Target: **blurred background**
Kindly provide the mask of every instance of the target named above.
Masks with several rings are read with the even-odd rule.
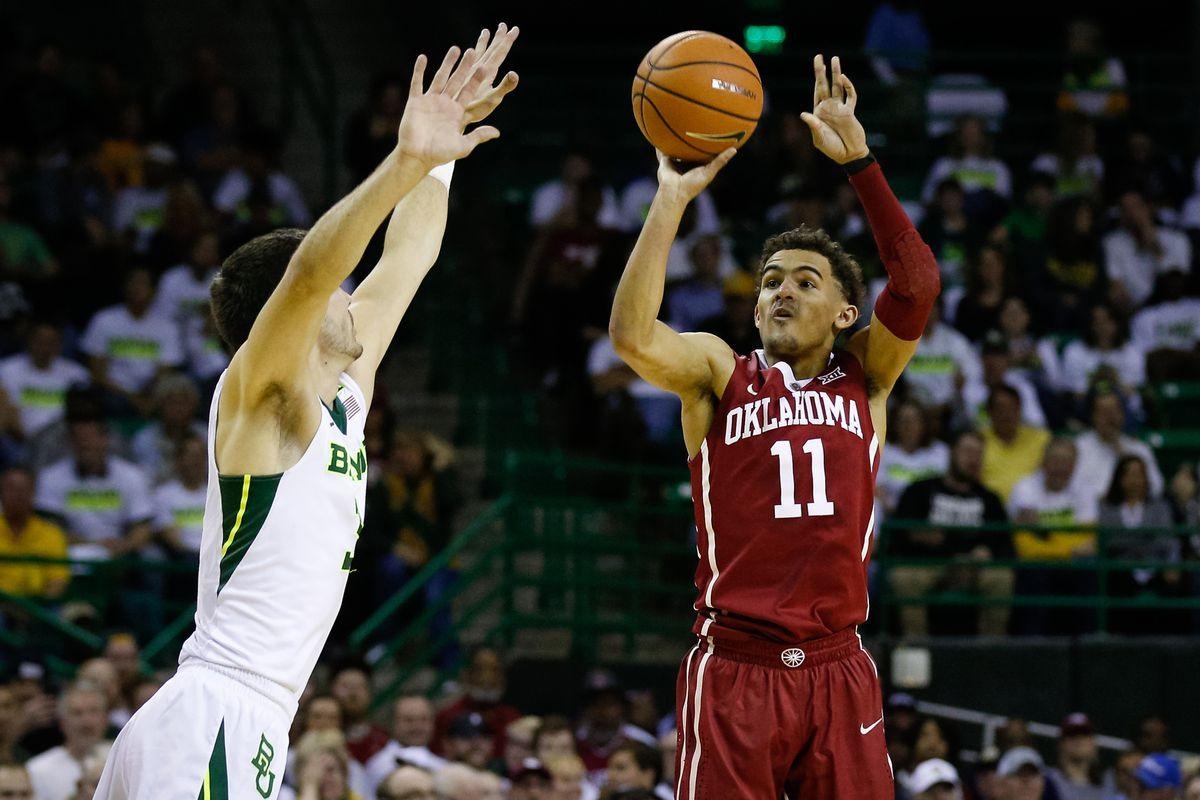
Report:
[[[861,260],[874,298],[885,278],[855,196],[838,169],[814,150],[798,113],[811,105],[812,55],[838,55],[856,84],[872,150],[943,268],[943,296],[894,398],[879,480],[871,616],[861,633],[880,667],[898,797],[934,797],[927,760],[948,760],[966,797],[1200,798],[1200,677],[1200,278],[1200,2],[1005,4],[744,2],[551,8],[532,2],[409,5],[371,0],[210,0],[188,3],[0,4],[0,745],[0,796],[89,799],[105,743],[170,673],[192,618],[206,470],[204,427],[212,388],[228,359],[207,312],[208,283],[224,257],[241,243],[278,227],[307,227],[391,150],[416,54],[439,55],[503,20],[523,30],[508,63],[522,81],[493,119],[503,134],[456,167],[446,243],[385,361],[368,421],[369,509],[343,611],[297,717],[286,790],[324,799],[401,797],[434,781],[439,797],[585,798],[671,795],[675,671],[690,642],[696,540],[676,400],[636,380],[606,338],[612,292],[653,193],[655,159],[633,120],[628,96],[638,61],[660,38],[693,27],[723,33],[750,51],[766,84],[766,112],[740,156],[692,207],[670,258],[663,319],[678,329],[716,332],[743,354],[760,346],[751,320],[759,249],[765,236],[804,223],[825,227]],[[375,264],[381,233],[350,283]],[[1014,795],[1018,772],[1037,786]]]

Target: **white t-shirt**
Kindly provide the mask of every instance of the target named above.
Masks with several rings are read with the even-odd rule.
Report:
[[[1076,161],[1072,173],[1064,176],[1061,160],[1056,153],[1044,153],[1035,158],[1031,165],[1031,171],[1048,173],[1059,179],[1059,193],[1071,195],[1100,186],[1105,172],[1103,160],[1097,155],[1084,156]]]
[[[154,236],[163,223],[168,193],[166,188],[153,188],[141,186],[132,186],[119,189],[113,204],[113,228],[117,233],[134,232],[133,250],[138,253],[146,253]]]
[[[531,199],[529,220],[532,227],[541,227],[550,222],[560,211],[566,200],[566,189],[562,180],[552,180],[541,185],[535,189]],[[615,191],[610,186],[604,186],[602,193],[602,202],[598,217],[600,227],[614,229],[621,228],[621,212]]]
[[[122,537],[131,525],[155,519],[157,515],[147,480],[139,467],[114,457],[109,457],[106,475],[79,477],[72,458],[60,461],[44,470],[38,477],[35,507],[63,518],[68,533],[95,542]]]
[[[204,320],[200,318],[192,318],[184,327],[184,345],[189,373],[201,381],[209,381],[220,375],[229,365],[230,358],[225,349],[219,335],[206,333]]]
[[[1192,256],[1191,244],[1187,236],[1178,231],[1160,227],[1158,231],[1158,240],[1163,252],[1161,257],[1156,257],[1147,252],[1140,250],[1131,234],[1123,229],[1111,231],[1102,238],[1103,254],[1108,278],[1123,283],[1135,304],[1142,306],[1152,293],[1157,276],[1172,269],[1190,272]]]
[[[1131,324],[1132,340],[1144,354],[1162,348],[1190,351],[1200,340],[1200,298],[1185,297],[1145,308],[1135,315]]]
[[[1055,386],[1060,390],[1082,394],[1087,392],[1090,379],[1103,364],[1110,367],[1129,385],[1139,387],[1145,383],[1145,360],[1143,352],[1132,342],[1127,342],[1117,349],[1104,351],[1095,348],[1080,339],[1069,343],[1063,351],[1060,379]]]
[[[904,378],[913,389],[916,396],[925,404],[940,405],[952,403],[956,394],[954,373],[961,371],[968,387],[975,384],[982,385],[982,362],[967,337],[943,322],[934,326],[933,330],[922,336],[915,353],[904,373]]]
[[[163,434],[161,422],[155,421],[145,426],[134,435],[130,444],[132,455],[153,485],[166,479],[171,473],[176,452],[175,443]],[[193,421],[191,428],[192,435],[202,438],[207,437],[207,428],[198,421]]]
[[[179,531],[182,544],[189,552],[200,553],[207,489],[204,483],[195,489],[188,490],[179,480],[172,480],[158,487],[154,492],[154,501],[158,512],[157,525],[162,529],[173,527]]]
[[[410,764],[431,773],[435,772],[449,762],[434,754],[426,747],[404,747],[393,738],[382,749],[369,759],[365,765],[365,774],[367,793],[364,797],[375,797],[379,786],[388,775],[403,764]]]
[[[198,280],[188,264],[180,264],[166,271],[159,282],[153,307],[151,313],[183,324],[187,320],[198,315],[202,307],[210,302],[210,288],[218,270],[214,269]]]
[[[21,353],[0,361],[0,383],[11,401],[19,410],[22,428],[27,436],[31,436],[63,416],[66,392],[73,386],[89,384],[91,375],[85,368],[75,362],[61,357],[57,358],[44,370],[38,369],[27,354]]]
[[[81,342],[82,350],[89,355],[108,359],[108,375],[115,383],[127,391],[134,392],[145,390],[161,366],[176,366],[184,361],[178,326],[170,319],[149,312],[136,319],[124,305],[115,305],[97,312],[88,325]]]
[[[617,354],[610,338],[605,336],[596,340],[590,348],[587,363],[587,371],[590,376],[596,376],[624,363]],[[654,386],[640,378],[636,378],[626,390],[631,397],[640,398],[675,397],[672,393]]]
[[[635,232],[641,229],[658,187],[657,179],[652,176],[643,176],[633,180],[625,186],[621,193],[619,205],[620,219],[620,228],[627,232]],[[711,193],[706,189],[692,201],[696,216],[693,232],[702,235],[719,233],[721,229],[720,220]]]
[[[64,746],[57,746],[29,759],[26,765],[36,800],[70,800],[76,796],[79,781],[83,773],[83,764],[73,758]],[[102,757],[112,743],[105,741],[96,746],[92,755],[98,758]]]
[[[1011,369],[1004,375],[1003,383],[1016,391],[1019,395],[1021,407],[1021,420],[1030,427],[1047,428],[1046,417],[1035,388],[1028,378],[1020,370]],[[963,388],[964,403],[972,410],[975,417],[981,420],[986,417],[989,391],[986,385],[981,381],[976,384],[969,384]]]
[[[928,445],[910,453],[905,451],[897,445],[886,446],[881,457],[877,484],[884,492],[887,507],[894,508],[900,496],[906,487],[915,481],[945,473],[949,466],[949,447],[943,442],[935,440]]]
[[[1152,450],[1146,442],[1122,435],[1115,449],[1106,444],[1095,432],[1090,430],[1075,438],[1077,450],[1077,464],[1072,482],[1098,500],[1107,493],[1117,462],[1121,456],[1126,454],[1140,456],[1146,465],[1151,497],[1160,497],[1163,490],[1164,480]]]
[[[933,201],[938,185],[947,178],[956,178],[966,193],[980,190],[989,189],[1006,198],[1012,195],[1011,173],[1005,162],[993,157],[968,156],[960,158],[945,156],[935,161],[928,175],[922,191],[922,202],[929,203]]]
[[[1044,472],[1039,470],[1015,483],[1009,498],[1009,514],[1015,518],[1020,510],[1034,510],[1040,518],[1053,519],[1055,524],[1074,524],[1081,525],[1094,523],[1098,516],[1097,498],[1081,488],[1073,479],[1064,490],[1054,492],[1046,489]]]

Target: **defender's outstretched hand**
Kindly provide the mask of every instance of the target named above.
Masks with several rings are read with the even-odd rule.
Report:
[[[487,32],[482,33],[476,46],[461,52],[457,46],[450,48],[426,89],[424,85],[424,75],[427,59],[423,54],[417,58],[411,79],[409,95],[398,132],[398,148],[402,153],[431,167],[464,157],[482,142],[497,138],[500,132],[493,126],[482,126],[465,133],[466,126],[484,119],[517,84],[516,73],[509,73],[497,88],[490,85],[519,32],[518,28],[509,29],[501,23],[489,46]]]
[[[812,131],[814,145],[823,153],[839,164],[844,164],[866,156],[869,152],[863,127],[855,115],[857,93],[850,79],[841,72],[840,60],[836,55],[832,59],[832,82],[827,74],[823,56],[819,54],[813,59],[815,76],[813,113],[801,113],[802,119]]]

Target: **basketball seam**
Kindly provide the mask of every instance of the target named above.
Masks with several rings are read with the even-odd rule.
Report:
[[[677,69],[689,66],[699,65],[714,64],[731,67],[754,77],[761,87],[761,77],[757,72],[740,65],[729,62],[717,60],[701,60],[697,61],[691,61],[668,66],[657,66],[652,68],[665,71]]]
[[[706,156],[713,156],[714,154],[696,146],[678,133],[670,124],[666,118],[651,99],[647,98],[644,92],[642,96],[643,103],[648,102],[651,107],[659,118],[664,128],[671,133],[674,137],[687,146],[696,151]]]
[[[700,101],[651,81],[648,76],[645,80],[647,85],[653,86],[661,91],[665,93],[692,103],[698,106],[744,121],[756,123],[759,121],[759,117],[751,117],[735,113],[726,109],[717,107]]]

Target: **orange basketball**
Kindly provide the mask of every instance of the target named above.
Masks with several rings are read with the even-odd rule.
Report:
[[[763,108],[763,88],[757,68],[743,48],[728,38],[707,31],[684,31],[662,40],[649,51],[638,68],[632,90],[632,104],[635,118],[642,133],[650,143],[670,157],[689,162],[706,162],[730,146],[739,147],[749,139],[756,127]]]

